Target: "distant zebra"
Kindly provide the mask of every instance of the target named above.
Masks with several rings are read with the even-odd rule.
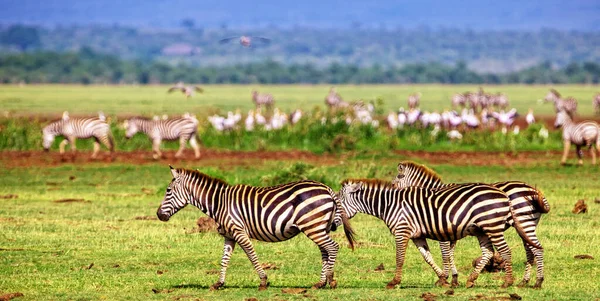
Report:
[[[589,148],[592,159],[592,164],[596,165],[596,152],[600,152],[600,125],[593,121],[584,121],[577,123],[573,122],[570,115],[565,111],[558,111],[555,122],[555,128],[563,127],[563,132],[562,136],[564,149],[561,164],[565,164],[571,144],[575,144],[576,148],[576,152],[579,160],[577,164],[581,165],[583,164],[582,157],[583,153],[580,149],[585,146]],[[593,149],[595,145],[596,150]]]
[[[44,127],[42,131],[43,139],[43,149],[48,152],[51,146],[54,141],[56,136],[64,136],[65,138],[60,144],[60,155],[64,154],[66,145],[70,144],[71,152],[76,153],[76,139],[79,138],[81,139],[94,138],[94,149],[91,158],[96,158],[100,148],[100,143],[104,144],[110,151],[111,159],[114,151],[114,140],[109,126],[104,115],[99,112],[99,117],[79,118],[70,118],[65,111],[61,119],[53,122]]]
[[[501,93],[497,93],[496,95],[490,95],[490,101],[489,106],[495,106],[500,109],[504,110],[509,106],[509,102],[508,98],[505,94]]]
[[[272,108],[274,105],[274,98],[272,94],[268,93],[259,93],[258,91],[254,90],[252,92],[252,100],[255,105],[256,109],[258,109],[262,107],[266,107],[268,109]]]
[[[572,118],[577,110],[577,99],[570,97],[566,98],[562,98],[562,97],[558,91],[554,89],[550,89],[550,90],[544,99],[544,102],[553,102],[557,114],[560,111],[566,111]]]
[[[173,179],[167,188],[165,196],[157,212],[158,218],[162,221],[168,221],[171,216],[190,203],[200,209],[218,224],[217,230],[225,239],[219,279],[210,289],[217,289],[223,286],[229,261],[236,243],[242,247],[260,277],[259,291],[265,289],[268,285],[266,273],[260,265],[250,238],[268,242],[278,242],[287,240],[302,232],[318,246],[322,255],[322,269],[320,279],[312,288],[320,288],[329,284],[332,289],[338,284],[334,279],[334,266],[339,246],[329,235],[330,230],[336,230],[332,222],[335,215],[341,215],[345,234],[352,248],[354,248],[353,232],[335,192],[326,185],[312,181],[301,181],[270,187],[256,187],[245,185],[231,186],[225,182],[197,171],[171,168]]]
[[[523,182],[518,181],[495,182],[489,185],[491,185],[505,192],[510,200],[510,204],[514,211],[516,218],[531,241],[540,244],[536,234],[536,228],[542,214],[549,212],[550,206],[546,199],[540,191]],[[447,184],[443,183],[439,175],[430,169],[422,165],[409,161],[403,161],[398,166],[398,174],[392,182],[398,190],[406,187],[415,186],[432,189],[444,188],[456,184]],[[539,249],[529,244],[524,239],[523,242],[527,256],[526,269],[522,282],[519,284],[524,286],[529,282],[531,275],[531,269],[535,259],[537,266],[536,277],[537,279],[534,287],[540,288],[544,279],[543,268],[543,249]],[[455,241],[451,242],[440,242],[444,266],[445,275],[452,268],[452,286],[458,286],[458,273],[454,262],[454,253]],[[513,225],[514,221],[510,219],[507,225]],[[441,279],[439,284],[445,284],[445,279]]]
[[[420,103],[420,99],[422,95],[420,92],[416,92],[418,93],[414,93],[408,96],[408,108],[411,109],[415,109],[419,107]]]
[[[465,108],[467,103],[467,97],[464,95],[466,94],[457,93],[453,95],[451,100],[452,108],[455,110],[459,108]]]
[[[448,276],[435,265],[426,241],[427,238],[442,241],[455,241],[468,236],[477,236],[482,252],[482,259],[477,265],[467,281],[467,287],[473,286],[481,271],[493,255],[494,246],[496,247],[505,261],[505,280],[502,287],[509,287],[513,282],[511,252],[504,238],[505,224],[510,220],[513,213],[508,199],[505,193],[494,187],[477,183],[452,186],[440,189],[429,189],[418,187],[408,187],[401,190],[396,189],[391,182],[376,180],[345,180],[340,191],[342,204],[350,219],[358,212],[369,214],[382,219],[396,239],[396,271],[394,279],[388,283],[387,288],[393,288],[401,282],[403,265],[407,245],[409,238],[415,243],[425,260],[435,271],[440,280]],[[516,227],[522,239],[530,240],[520,227]]]
[[[126,131],[126,138],[130,138],[140,131],[146,134],[153,141],[153,156],[156,160],[163,155],[160,149],[161,140],[179,140],[180,146],[175,156],[177,158],[181,157],[188,141],[194,150],[195,158],[200,158],[200,148],[198,144],[199,137],[197,135],[198,120],[192,116],[186,115],[179,118],[173,118],[165,120],[156,120],[140,117],[134,117],[125,121],[123,125]]]
[[[597,93],[593,99],[593,104],[594,110],[596,114],[600,114],[600,93]]]

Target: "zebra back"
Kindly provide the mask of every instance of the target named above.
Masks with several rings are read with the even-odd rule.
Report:
[[[148,135],[151,139],[172,140],[178,139],[181,137],[188,139],[197,133],[198,120],[192,116],[183,116],[185,117],[172,118],[164,120],[157,120],[141,117],[134,117],[125,121],[124,126],[126,130],[126,135],[129,139],[131,137],[140,131]]]
[[[557,113],[555,124],[554,122],[555,127],[563,126],[563,139],[568,140],[575,144],[580,146],[587,145],[593,145],[594,143],[598,146],[600,146],[600,125],[594,121],[573,122],[571,115],[567,112],[562,110]]]

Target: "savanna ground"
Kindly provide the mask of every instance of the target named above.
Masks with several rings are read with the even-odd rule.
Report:
[[[0,294],[19,292],[25,295],[18,300],[242,300],[247,298],[298,300],[391,299],[422,300],[423,293],[432,293],[437,300],[504,300],[513,292],[527,300],[592,300],[600,298],[599,230],[600,167],[591,165],[587,156],[583,167],[559,165],[560,144],[544,151],[496,152],[453,151],[429,152],[416,150],[354,151],[317,154],[301,150],[250,151],[204,148],[201,160],[193,160],[189,149],[184,160],[175,160],[173,151],[167,151],[165,158],[155,162],[147,149],[119,150],[111,163],[105,155],[99,160],[90,160],[85,146],[77,157],[63,159],[55,152],[45,153],[35,149],[21,151],[4,149],[0,153],[0,201],[4,206],[0,207]],[[395,262],[393,238],[381,221],[360,214],[352,220],[360,244],[354,252],[348,249],[342,231],[333,234],[342,247],[336,263],[337,290],[310,290],[320,273],[320,254],[316,246],[302,235],[282,243],[254,242],[260,261],[270,267],[267,271],[271,285],[267,291],[258,292],[258,278],[243,251],[237,247],[231,260],[225,289],[212,292],[207,288],[218,279],[223,240],[214,230],[200,231],[195,221],[204,215],[195,208],[185,208],[165,224],[157,220],[155,213],[171,178],[167,165],[197,169],[235,184],[271,185],[304,178],[322,181],[337,190],[342,179],[358,177],[392,179],[397,163],[407,158],[431,166],[449,182],[523,180],[543,190],[552,206],[551,212],[543,216],[537,233],[545,248],[546,276],[543,289],[517,288],[499,289],[502,274],[482,274],[475,289],[456,288],[453,295],[446,295],[447,288],[434,287],[435,276],[413,245],[408,248],[402,285],[396,290],[386,290],[385,285],[393,276]],[[120,87],[98,87],[40,86],[19,88],[0,86],[0,102],[9,116],[58,116],[65,108],[76,114],[92,114],[96,111],[155,114],[180,112],[177,106],[196,112],[220,109],[250,108],[249,93],[252,87],[214,87],[190,100],[183,100],[181,95],[163,96],[164,87],[133,87],[141,93],[119,93]],[[392,86],[338,87],[342,95],[371,98],[384,93],[395,96],[398,104],[385,100],[390,109],[405,104],[405,96],[409,91],[422,90],[425,100],[429,88],[445,104],[451,92],[476,88],[457,86],[400,86],[391,92]],[[537,105],[536,99],[543,97],[548,87],[497,86],[488,89],[507,92],[521,112],[530,106],[546,114],[553,112],[550,105]],[[290,102],[297,93],[301,97],[287,107],[320,105],[328,87],[296,86],[285,87],[275,86],[262,89],[286,94]],[[471,268],[471,261],[481,254],[475,238],[459,241],[456,252],[462,286]],[[512,249],[517,283],[523,275],[525,253],[514,228],[505,233]],[[558,89],[566,95],[589,95],[598,87],[569,86]],[[574,203],[585,198],[588,208],[585,214],[571,214]],[[441,264],[438,245],[430,242],[436,261]],[[574,259],[581,254],[591,255],[595,259]],[[585,111],[587,101],[582,96],[580,111]],[[164,109],[154,107],[162,102],[166,98]],[[385,270],[375,271],[382,262]],[[573,150],[569,162],[575,162]],[[522,102],[531,98],[531,104]]]

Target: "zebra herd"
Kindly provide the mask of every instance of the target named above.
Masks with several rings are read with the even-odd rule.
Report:
[[[472,287],[496,248],[505,261],[506,274],[502,288],[513,284],[511,251],[504,238],[504,230],[513,225],[523,242],[527,256],[526,270],[520,286],[526,286],[530,280],[532,264],[538,265],[534,288],[541,288],[543,280],[543,249],[535,233],[541,214],[549,212],[550,206],[541,191],[523,182],[512,181],[489,184],[479,183],[443,184],[439,176],[426,167],[412,162],[401,162],[398,167],[398,174],[392,182],[372,179],[350,179],[343,181],[341,191],[336,194],[330,187],[318,182],[307,180],[267,187],[256,187],[245,185],[232,185],[196,170],[178,169],[171,168],[172,179],[157,212],[158,219],[165,221],[188,204],[195,206],[216,222],[218,233],[225,238],[219,280],[210,287],[216,290],[224,285],[229,261],[236,244],[243,249],[260,278],[259,290],[266,289],[269,284],[266,273],[260,264],[251,239],[267,242],[286,241],[302,232],[319,247],[322,257],[321,276],[313,288],[336,287],[338,282],[334,279],[334,266],[340,246],[331,237],[330,233],[342,225],[350,247],[354,250],[355,236],[349,220],[358,213],[373,215],[384,221],[396,240],[396,272],[394,278],[387,284],[387,288],[395,288],[402,281],[402,272],[408,240],[412,240],[439,278],[435,285],[448,285],[447,279],[452,269],[452,286],[458,286],[458,275],[454,261],[454,248],[456,241],[468,236],[478,237],[483,259],[478,263],[466,282],[466,287]],[[433,260],[426,239],[440,241],[444,269],[440,269]]]

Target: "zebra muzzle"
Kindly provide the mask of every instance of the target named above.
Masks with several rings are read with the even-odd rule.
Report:
[[[170,217],[171,216],[167,214],[163,212],[162,213],[159,209],[159,211],[157,211],[157,215],[158,219],[164,222],[168,221]]]

